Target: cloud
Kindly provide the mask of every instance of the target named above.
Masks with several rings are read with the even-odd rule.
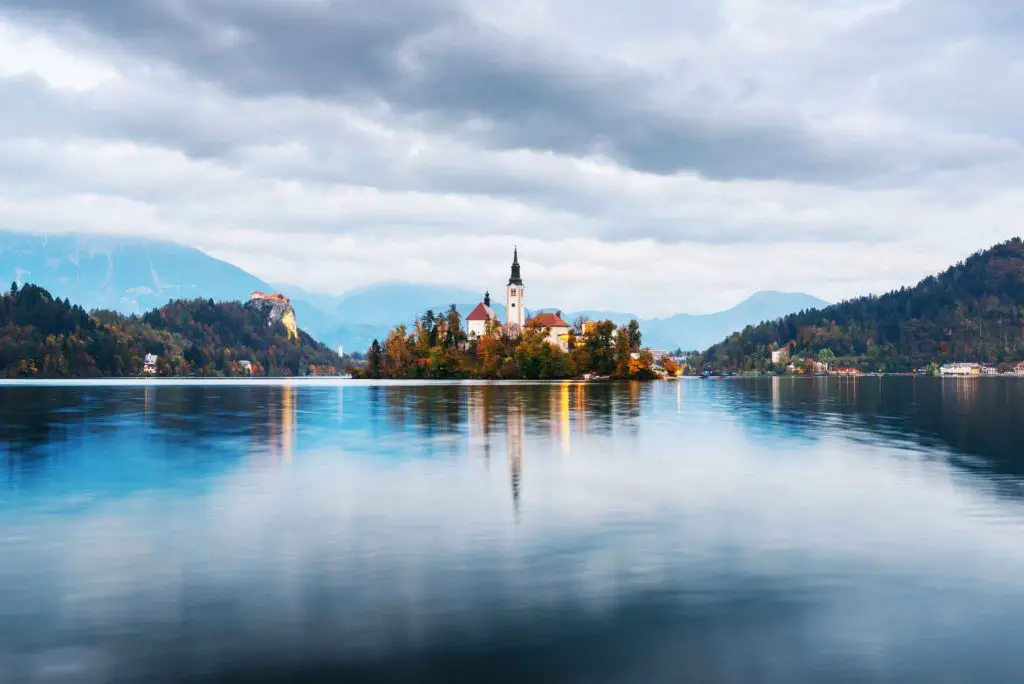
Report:
[[[413,275],[477,287],[487,273],[503,273],[512,241],[533,247],[536,296],[569,307],[602,307],[613,299],[643,314],[723,306],[758,288],[800,289],[831,298],[902,284],[1013,233],[1022,198],[1021,122],[1024,70],[1014,28],[1024,26],[1022,12],[995,0],[889,0],[757,3],[739,0],[695,7],[645,0],[624,9],[571,0],[522,3],[386,0],[368,5],[350,0],[147,0],[0,0],[0,189],[0,223],[20,229],[141,233],[191,242],[279,283],[281,269],[295,270],[293,281],[337,291],[385,277],[396,263]],[[319,253],[361,255],[344,269],[312,264]],[[427,268],[426,254],[458,265],[452,269]]]

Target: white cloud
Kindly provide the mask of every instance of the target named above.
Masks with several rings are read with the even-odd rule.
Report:
[[[38,77],[54,88],[73,91],[89,90],[118,77],[118,72],[112,65],[94,57],[83,55],[64,49],[59,43],[42,33],[28,30],[0,20],[0,78],[27,76]]]
[[[65,0],[0,0],[0,88],[6,113],[0,124],[0,224],[23,230],[96,232],[167,237],[198,246],[270,280],[335,291],[395,277],[495,289],[504,283],[511,244],[521,244],[532,303],[573,308],[615,308],[647,315],[721,308],[758,289],[803,290],[832,300],[905,284],[1014,233],[1024,200],[1020,121],[1024,51],[990,15],[998,8],[961,2],[728,2],[704,13],[653,0],[632,11],[577,2],[486,3],[460,6],[393,0],[378,13],[350,18],[339,4],[316,2],[267,5],[254,15],[235,12],[236,4],[202,0],[85,6]],[[304,43],[285,29],[308,28]],[[333,43],[315,21],[339,33]]]

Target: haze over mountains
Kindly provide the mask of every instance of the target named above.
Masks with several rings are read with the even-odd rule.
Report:
[[[35,283],[50,290],[55,296],[67,297],[87,308],[109,309],[125,313],[140,313],[165,304],[171,299],[203,297],[218,300],[245,300],[252,290],[279,291],[290,297],[301,328],[331,346],[343,345],[347,351],[363,351],[374,338],[382,338],[394,324],[411,322],[429,308],[438,313],[454,303],[465,316],[481,299],[484,293],[451,286],[390,282],[354,289],[340,296],[314,292],[286,284],[273,285],[235,266],[188,246],[154,240],[71,235],[39,235],[0,231],[0,277],[4,282]],[[703,349],[750,324],[773,319],[805,309],[826,306],[827,302],[804,293],[758,292],[731,309],[717,313],[697,315],[681,313],[667,318],[640,319],[646,345],[659,348]],[[605,318],[621,323],[637,316],[627,312],[562,310],[567,321],[583,314],[592,319]],[[492,292],[494,309],[504,318],[503,292]],[[539,306],[535,311],[556,309]]]

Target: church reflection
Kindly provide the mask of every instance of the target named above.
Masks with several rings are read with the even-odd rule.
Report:
[[[267,450],[272,461],[279,463],[291,463],[294,454],[296,435],[296,388],[288,383],[276,388],[276,401],[270,400],[267,405],[268,417],[267,423],[268,431]]]
[[[513,503],[517,516],[520,509],[525,424],[525,416],[521,406],[514,395],[507,406],[506,421],[506,437]]]

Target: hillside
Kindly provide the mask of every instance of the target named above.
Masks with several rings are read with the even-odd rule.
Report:
[[[640,321],[646,344],[656,348],[669,349],[703,349],[736,330],[806,309],[827,306],[828,302],[808,294],[771,291],[759,291],[728,310],[707,314],[678,314],[665,318],[648,319]]]
[[[100,311],[90,315],[82,307],[51,296],[46,289],[29,284],[21,288],[14,287],[0,298],[0,376],[48,378],[75,377],[128,377],[140,374],[145,354],[157,354],[158,375],[194,375],[215,376],[244,374],[238,361],[251,361],[254,374],[295,376],[309,372],[333,373],[341,368],[341,359],[332,351],[300,330],[297,340],[291,339],[284,323],[271,317],[271,309],[237,302],[214,302],[208,299],[176,300],[140,316],[127,316],[111,311]]]
[[[966,361],[993,363],[1014,363],[1024,357],[1024,242],[1016,238],[972,256],[936,276],[926,278],[916,285],[879,296],[860,297],[821,309],[812,309],[744,329],[709,349],[703,357],[715,367],[734,370],[766,368],[771,348],[789,345],[793,355],[813,356],[827,348],[842,361],[858,364],[866,370],[907,371],[933,362]]]
[[[139,314],[165,304],[170,300],[201,297],[227,301],[244,299],[254,290],[269,292],[280,291],[259,278],[231,264],[210,256],[195,247],[151,239],[61,234],[45,235],[0,231],[0,282],[29,282],[44,288],[56,297],[69,297],[86,310],[105,309],[126,314]],[[302,327],[318,337],[338,325],[334,315],[284,290],[290,297]]]

